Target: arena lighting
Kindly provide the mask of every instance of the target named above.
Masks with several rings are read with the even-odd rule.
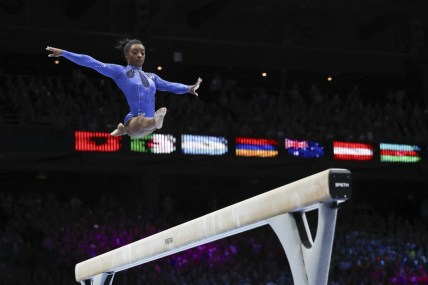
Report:
[[[99,132],[79,131],[75,131],[75,150],[83,152],[115,152],[119,150],[122,146],[122,137],[114,137],[107,133]]]
[[[60,62],[59,60],[55,60],[54,62],[57,66]]]
[[[334,153],[334,160],[351,160],[358,161],[373,160],[373,145],[363,143],[345,142],[333,141]]]
[[[164,68],[161,66],[157,66],[157,70],[160,71]]]
[[[265,158],[268,157],[273,157],[278,156],[278,152],[277,147],[278,144],[276,140],[272,139],[249,138],[243,137],[236,137],[236,156],[249,157],[261,157]]]
[[[333,77],[332,76],[328,76],[327,79],[327,81],[331,82],[333,79]]]
[[[263,77],[267,77],[267,73],[266,72],[262,72],[261,76]]]

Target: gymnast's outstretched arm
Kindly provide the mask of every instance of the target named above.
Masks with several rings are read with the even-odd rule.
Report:
[[[79,54],[74,53],[60,49],[47,46],[46,50],[53,52],[47,56],[52,57],[57,57],[62,56],[75,63],[79,65],[91,68],[97,71],[103,75],[114,79],[118,76],[123,68],[122,66],[114,64],[110,64],[101,62],[87,55]]]
[[[190,93],[197,96],[196,90],[198,89],[200,84],[203,80],[199,77],[196,83],[196,84],[190,86],[178,83],[171,82],[164,80],[157,75],[153,74],[154,81],[156,86],[156,89],[162,91],[166,91],[178,94]]]

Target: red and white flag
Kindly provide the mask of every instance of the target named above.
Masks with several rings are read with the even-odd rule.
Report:
[[[362,143],[344,142],[338,142],[333,142],[334,146],[334,159],[339,160],[359,160],[357,161],[366,160],[373,160],[373,146],[369,144]]]

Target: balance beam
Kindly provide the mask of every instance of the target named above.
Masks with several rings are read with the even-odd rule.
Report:
[[[83,285],[111,285],[115,273],[136,266],[188,249],[264,225],[269,224],[278,236],[284,248],[291,267],[295,284],[327,284],[326,274],[320,280],[319,275],[328,270],[329,266],[338,204],[350,198],[351,194],[351,175],[349,171],[344,169],[329,169],[219,210],[108,252],[79,263],[75,267],[75,279]],[[320,208],[318,227],[317,240],[322,240],[321,245],[314,244],[303,212]],[[312,263],[305,259],[315,259],[314,265],[315,269],[306,267]],[[320,266],[319,262],[328,263]]]

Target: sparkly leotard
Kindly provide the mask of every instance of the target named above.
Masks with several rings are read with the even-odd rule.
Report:
[[[143,115],[146,117],[154,117],[155,107],[155,96],[156,90],[167,91],[178,94],[183,94],[189,92],[189,86],[184,84],[169,82],[162,79],[157,75],[153,73],[147,73],[143,71],[141,67],[131,66],[133,65],[124,66],[113,64],[103,63],[89,56],[81,54],[78,54],[63,50],[61,55],[69,60],[79,65],[91,68],[97,71],[103,75],[112,78],[125,95],[130,108],[130,113],[125,116],[124,123],[125,125],[130,119],[139,115]]]

